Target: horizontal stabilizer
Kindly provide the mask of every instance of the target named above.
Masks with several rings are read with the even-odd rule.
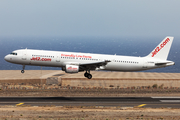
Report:
[[[174,65],[176,63],[169,61],[165,62],[159,62],[154,64],[158,66],[163,65]]]

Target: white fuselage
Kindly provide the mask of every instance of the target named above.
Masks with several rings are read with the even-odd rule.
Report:
[[[73,64],[71,63],[78,65],[85,63],[94,63],[104,61],[106,60],[111,61],[107,63],[107,64],[93,70],[101,70],[120,71],[137,71],[151,69],[169,66],[174,64],[174,62],[169,61],[168,64],[159,65],[155,65],[156,63],[160,63],[163,61],[159,59],[158,59],[143,57],[135,57],[127,56],[111,55],[97,54],[83,53],[71,52],[55,51],[39,50],[23,49],[19,49],[21,50],[16,50],[12,52],[14,54],[10,54],[6,56],[5,55],[5,60],[12,63],[24,65],[46,66],[57,67],[62,67],[68,64]]]

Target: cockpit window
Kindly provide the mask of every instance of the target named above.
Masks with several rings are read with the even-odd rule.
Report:
[[[9,53],[12,55],[17,55],[17,53],[11,52],[13,53]]]

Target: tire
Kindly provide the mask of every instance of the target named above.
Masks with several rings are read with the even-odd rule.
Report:
[[[87,77],[88,75],[87,71],[85,74],[84,72],[84,76]]]
[[[88,74],[87,78],[90,79],[92,78],[92,75],[90,74]]]
[[[24,73],[24,70],[21,70],[21,73]]]

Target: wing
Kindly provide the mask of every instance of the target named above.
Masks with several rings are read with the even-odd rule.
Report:
[[[110,61],[107,60],[103,61],[96,62],[84,63],[80,63],[79,66],[81,69],[86,70],[96,70],[94,69],[101,67],[99,66],[103,66],[107,65],[108,62],[112,62]]]

